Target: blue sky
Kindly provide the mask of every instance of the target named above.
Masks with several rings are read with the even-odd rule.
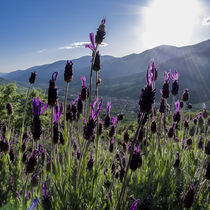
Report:
[[[196,43],[210,38],[210,2],[207,0],[125,0],[74,0],[20,0],[16,1],[12,0],[0,0],[0,72],[7,72],[19,69],[24,69],[36,65],[40,65],[53,62],[59,60],[72,59],[91,54],[90,50],[80,46],[84,42],[89,42],[89,32],[95,32],[103,16],[107,18],[107,33],[105,41],[106,46],[99,48],[102,55],[106,54],[120,57],[132,53],[139,53],[149,48],[163,44],[168,44],[180,46]]]

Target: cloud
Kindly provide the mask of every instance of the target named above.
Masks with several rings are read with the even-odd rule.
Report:
[[[42,49],[38,51],[36,52],[38,53],[43,53],[47,51],[47,49]]]
[[[209,24],[210,26],[210,17],[206,17],[208,18],[204,18],[202,21],[202,25],[208,26]]]
[[[84,48],[86,44],[90,44],[90,42],[73,42],[75,43],[71,43],[70,45],[58,48],[58,50],[67,50],[77,48]],[[102,43],[101,46],[104,47],[108,45],[107,43]]]

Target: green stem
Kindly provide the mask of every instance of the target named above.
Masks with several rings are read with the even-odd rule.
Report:
[[[31,91],[32,84],[30,84],[30,85],[27,92],[26,97],[26,101],[24,106],[24,110],[23,114],[24,112],[23,118],[21,130],[20,139],[22,143],[22,138],[24,130],[24,126],[26,115],[26,111],[29,97],[30,89]]]
[[[123,183],[120,194],[119,198],[117,202],[116,209],[122,209],[120,208],[121,206],[121,199],[124,198],[124,194],[126,186],[129,182],[129,178],[127,181],[127,177],[129,169],[130,164],[133,154],[131,153],[129,157],[129,159],[128,164],[127,164],[124,178]],[[139,133],[142,123],[144,117],[144,113],[141,113],[141,114],[137,130],[136,131],[135,135],[133,139],[131,148],[133,148],[135,142],[138,137]]]
[[[93,66],[95,62],[96,53],[98,48],[98,44],[97,43],[96,48],[94,51],[92,61],[90,75],[89,91],[89,108],[91,104],[91,98],[92,84],[92,78]]]
[[[51,162],[52,160],[53,146],[53,106],[51,106]]]
[[[88,141],[86,140],[84,144],[80,159],[79,166],[79,168],[76,179],[76,192],[78,189],[78,185],[80,177],[80,173],[83,159],[84,154],[86,153]]]

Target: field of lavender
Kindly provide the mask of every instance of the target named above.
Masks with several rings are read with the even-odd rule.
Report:
[[[163,85],[161,91],[162,97],[160,101],[155,101],[155,93],[160,90],[155,90],[155,82],[158,77],[158,68],[153,61],[148,66],[146,77],[146,86],[139,90],[139,110],[134,121],[124,123],[124,113],[119,112],[116,116],[112,116],[111,107],[111,101],[104,105],[103,100],[99,95],[101,78],[100,73],[101,68],[99,48],[105,37],[105,31],[106,21],[103,19],[95,35],[91,32],[90,37],[91,44],[85,46],[92,50],[92,61],[90,69],[90,76],[88,86],[85,77],[81,75],[82,86],[81,91],[75,100],[68,102],[69,85],[73,79],[74,70],[72,61],[67,61],[64,71],[64,81],[66,85],[64,101],[59,101],[58,90],[56,80],[59,75],[55,72],[49,82],[49,88],[47,97],[40,91],[33,90],[33,85],[36,81],[36,72],[32,73],[29,79],[30,85],[25,97],[22,93],[12,98],[12,88],[0,88],[5,97],[0,96],[2,101],[9,100],[5,107],[0,103],[1,109],[5,111],[1,116],[0,165],[0,209],[119,209],[143,210],[150,209],[209,209],[210,200],[209,196],[210,186],[210,140],[209,136],[210,124],[210,118],[205,103],[202,111],[198,113],[191,113],[190,94],[188,88],[184,91],[181,98],[177,97],[179,90],[179,73],[175,69],[174,74],[165,71]],[[171,106],[167,103],[169,96],[173,98]],[[21,101],[14,106],[11,101]],[[91,83],[95,76],[95,84]]]

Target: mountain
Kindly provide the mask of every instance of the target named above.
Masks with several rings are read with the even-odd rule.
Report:
[[[182,93],[184,88],[189,88],[191,95],[191,100],[194,102],[200,102],[210,100],[210,72],[209,68],[210,48],[210,40],[205,41],[191,46],[178,47],[166,45],[163,45],[150,49],[138,54],[133,54],[119,58],[111,56],[101,56],[102,69],[100,72],[100,76],[102,79],[102,83],[99,89],[99,93],[104,96],[128,99],[138,99],[141,89],[145,84],[145,73],[149,62],[154,58],[155,62],[161,67],[158,70],[159,77],[156,83],[157,91],[157,97],[160,97],[159,89],[161,88],[163,81],[163,72],[171,69],[172,73],[175,67],[181,76],[179,80],[180,88],[180,93]],[[32,71],[37,71],[37,80],[36,85],[44,88],[48,88],[48,82],[53,72],[58,71],[59,75],[56,82],[63,93],[64,86],[63,75],[66,61],[62,60],[53,63],[40,66],[36,66],[25,70],[20,70],[5,74],[0,76],[11,81],[17,81],[23,83],[28,83],[28,79]],[[91,60],[91,56],[85,56],[74,60],[73,59],[74,67],[74,78],[70,86],[71,93],[76,94],[80,91],[81,81],[80,82],[81,75],[85,75],[87,78],[87,82],[89,82],[89,76]]]

